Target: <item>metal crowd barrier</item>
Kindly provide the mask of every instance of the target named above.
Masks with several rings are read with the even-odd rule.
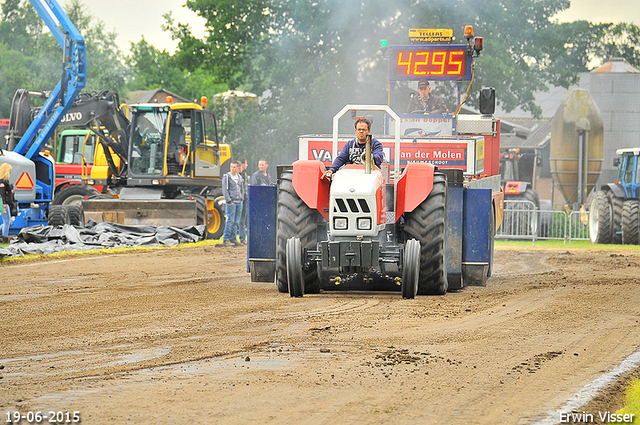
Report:
[[[504,202],[504,217],[503,222],[496,235],[496,239],[521,240],[531,240],[534,246],[536,240],[562,240],[566,243],[575,240],[589,240],[588,229],[588,216],[586,212],[575,211],[568,213],[562,210],[538,210],[533,202],[522,200],[510,200]]]

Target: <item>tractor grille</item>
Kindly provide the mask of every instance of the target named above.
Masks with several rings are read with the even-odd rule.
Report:
[[[349,213],[347,212],[356,213],[370,213],[371,211],[366,199],[358,198],[360,199],[348,198],[344,199],[340,198],[336,198],[335,201],[334,212]]]

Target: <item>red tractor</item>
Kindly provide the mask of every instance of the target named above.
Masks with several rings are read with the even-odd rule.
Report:
[[[296,297],[325,290],[357,289],[376,290],[400,290],[404,298],[413,298],[418,294],[444,294],[450,289],[460,289],[467,285],[484,285],[491,269],[494,233],[501,221],[502,201],[499,176],[486,177],[464,182],[462,170],[450,169],[439,171],[436,166],[426,162],[407,162],[402,172],[400,168],[400,135],[396,130],[393,176],[387,179],[385,163],[382,169],[375,167],[368,148],[363,164],[345,166],[334,174],[332,183],[322,178],[326,167],[321,161],[301,160],[279,170],[275,256],[277,289]],[[336,117],[352,110],[386,111],[394,120],[399,131],[400,119],[389,106],[347,106]],[[252,251],[263,239],[249,237],[249,261],[252,268]],[[262,187],[252,187],[249,192],[250,217],[252,213],[252,196]],[[458,144],[477,139],[462,136],[455,139]],[[252,221],[249,228],[255,232],[258,224]],[[334,147],[337,147],[337,132],[334,127]],[[261,224],[262,229],[270,229],[270,224]],[[260,208],[266,210],[270,209],[263,203]]]

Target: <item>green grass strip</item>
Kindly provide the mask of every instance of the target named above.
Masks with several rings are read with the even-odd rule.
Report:
[[[640,379],[634,379],[626,390],[625,401],[624,407],[616,412],[616,416],[617,414],[624,415],[626,414],[634,416],[632,422],[616,422],[616,424],[621,423],[638,425],[640,422]]]

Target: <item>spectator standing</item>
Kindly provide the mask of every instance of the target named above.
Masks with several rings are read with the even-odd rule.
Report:
[[[248,166],[247,159],[244,157],[239,157],[238,161],[240,165],[239,174],[243,178],[244,184],[244,192],[243,207],[240,220],[239,231],[239,240],[243,245],[247,245],[247,239],[246,241],[248,227],[247,223],[248,215],[248,190],[249,178],[247,175],[246,170]]]
[[[9,180],[12,167],[9,163],[3,163],[0,167],[0,198],[1,196],[4,211],[0,211],[0,215],[2,218],[2,234],[0,240],[1,243],[9,243],[8,235],[11,222],[11,210],[15,208],[15,194],[13,186]]]
[[[226,221],[223,236],[223,246],[240,246],[242,245],[236,238],[239,228],[243,205],[244,195],[244,182],[239,173],[240,166],[237,160],[230,163],[230,171],[223,176],[222,183],[223,194],[225,198],[226,206]]]
[[[267,173],[268,163],[265,158],[261,158],[258,162],[258,170],[252,174],[250,181],[250,185],[255,185],[268,186],[273,184],[272,177]]]

